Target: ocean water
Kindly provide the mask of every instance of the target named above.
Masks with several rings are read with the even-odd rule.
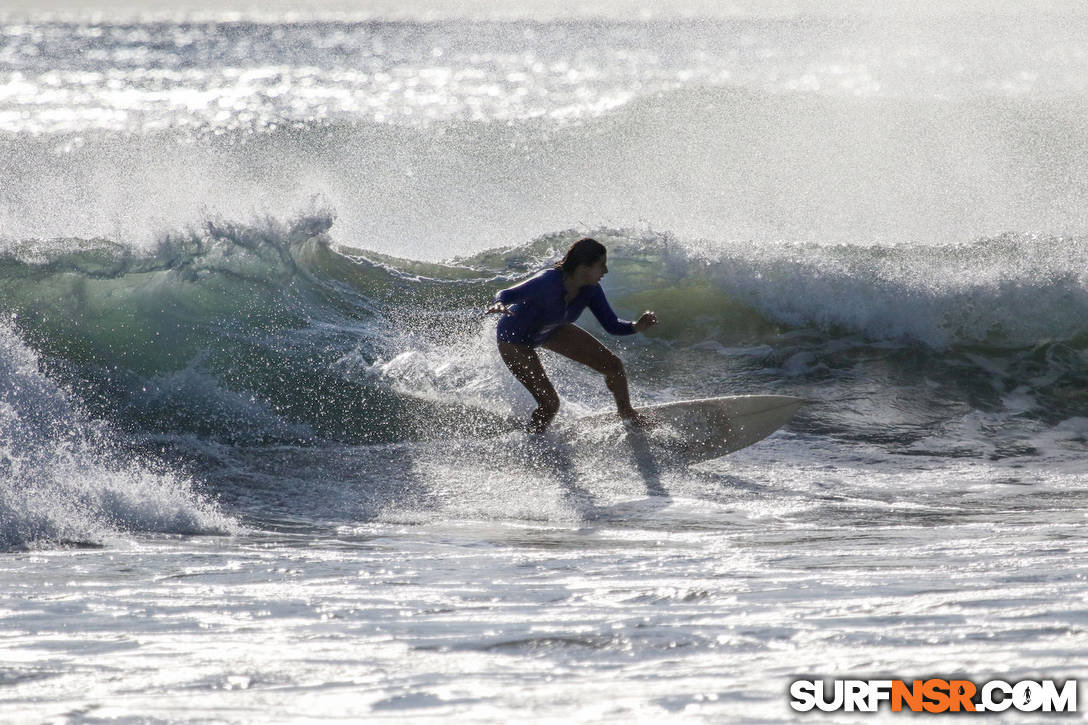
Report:
[[[977,681],[1084,677],[1088,664],[1088,166],[1088,16],[1074,6],[880,16],[847,7],[710,14],[696,2],[688,15],[523,13],[373,15],[234,12],[6,12],[0,26],[0,720],[7,722],[626,721],[777,722],[791,718],[788,687],[794,678],[958,676]],[[496,291],[555,261],[572,241],[590,234],[610,248],[606,293],[622,317],[653,308],[662,322],[646,335],[617,339],[582,321],[624,360],[639,404],[732,394],[792,394],[808,401],[792,422],[761,444],[692,466],[653,454],[643,434],[616,425],[585,431],[576,419],[612,405],[601,378],[542,352],[563,403],[554,431],[538,438],[520,431],[534,404],[500,362],[486,305]]]

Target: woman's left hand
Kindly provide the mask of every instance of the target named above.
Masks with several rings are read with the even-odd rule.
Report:
[[[651,311],[645,311],[634,324],[635,332],[641,332],[658,323],[658,321],[655,313]]]

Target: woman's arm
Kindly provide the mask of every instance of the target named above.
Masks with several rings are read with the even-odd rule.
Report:
[[[616,335],[627,335],[642,331],[657,323],[656,314],[650,311],[644,312],[637,322],[632,322],[619,319],[610,306],[601,287],[598,284],[591,294],[588,305],[595,316],[607,332]]]
[[[589,296],[588,305],[594,315],[607,332],[614,335],[628,335],[633,334],[637,331],[633,322],[619,319],[610,306],[601,287],[597,284]]]

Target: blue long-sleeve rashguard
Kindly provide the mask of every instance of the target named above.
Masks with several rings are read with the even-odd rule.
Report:
[[[552,268],[540,272],[521,284],[502,290],[496,295],[495,300],[510,306],[511,315],[502,315],[497,326],[497,340],[535,347],[545,342],[560,325],[574,322],[587,306],[607,332],[616,335],[635,334],[634,322],[619,319],[608,303],[600,284],[583,287],[569,304],[564,302],[565,293],[562,270]]]

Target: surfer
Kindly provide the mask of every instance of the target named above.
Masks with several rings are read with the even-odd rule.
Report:
[[[585,365],[604,375],[606,385],[614,396],[620,417],[637,425],[644,425],[647,421],[631,405],[626,374],[622,361],[587,331],[573,324],[587,306],[606,330],[613,335],[628,335],[643,331],[657,323],[656,315],[650,311],[644,312],[636,322],[620,320],[610,307],[599,283],[607,271],[605,246],[593,239],[583,238],[574,243],[560,262],[518,285],[500,291],[486,312],[502,314],[497,326],[498,349],[503,360],[514,375],[533,395],[538,405],[527,428],[534,432],[544,432],[559,410],[559,399],[534,348],[544,347]]]

